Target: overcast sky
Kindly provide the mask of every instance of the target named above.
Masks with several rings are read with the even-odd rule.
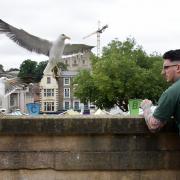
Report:
[[[120,41],[124,41],[128,37],[132,37],[136,39],[137,44],[142,46],[145,51],[149,54],[156,52],[162,54],[167,50],[180,48],[180,13],[179,9],[180,5],[180,0],[100,0],[0,0],[0,19],[16,27],[24,30],[32,34],[48,40],[55,40],[59,34],[63,33],[71,37],[70,43],[83,43],[96,46],[97,38],[95,34],[84,40],[83,37],[97,30],[98,26],[98,20],[100,20],[102,26],[108,24],[109,27],[101,34],[101,47],[105,46],[117,37]],[[25,60],[30,59],[38,62],[49,59],[45,56],[41,55],[37,55],[22,48],[10,40],[4,34],[0,34],[0,64],[3,64],[5,70],[12,68],[19,68],[20,64]],[[97,52],[95,48],[93,52]]]

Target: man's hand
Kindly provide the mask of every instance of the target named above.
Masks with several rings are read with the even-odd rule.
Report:
[[[152,101],[150,100],[146,99],[142,101],[140,106],[143,110],[144,111],[146,109],[150,109],[152,105]]]

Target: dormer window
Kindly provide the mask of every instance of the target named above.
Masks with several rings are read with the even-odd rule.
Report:
[[[64,83],[65,87],[66,85],[70,85],[70,78],[64,78]]]

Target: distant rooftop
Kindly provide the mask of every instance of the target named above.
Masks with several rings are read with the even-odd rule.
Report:
[[[17,76],[19,72],[20,71],[3,71],[5,72],[1,71],[0,72],[0,77],[4,77],[11,78],[17,77]]]
[[[62,71],[61,74],[61,76],[65,77],[66,76],[75,76],[79,73],[76,71]]]

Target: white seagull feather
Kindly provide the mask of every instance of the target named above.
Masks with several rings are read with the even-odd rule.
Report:
[[[7,23],[0,19],[0,33],[4,33],[12,40],[20,46],[30,51],[31,51],[49,56],[49,61],[44,71],[44,74],[47,74],[53,70],[53,69],[61,59],[62,55],[70,55],[75,54],[81,52],[89,51],[95,46],[91,46],[83,44],[65,44],[65,39],[69,39],[69,37],[63,34],[62,34],[58,37],[56,41],[52,42],[48,40],[43,39],[30,34],[22,29],[19,29]]]

